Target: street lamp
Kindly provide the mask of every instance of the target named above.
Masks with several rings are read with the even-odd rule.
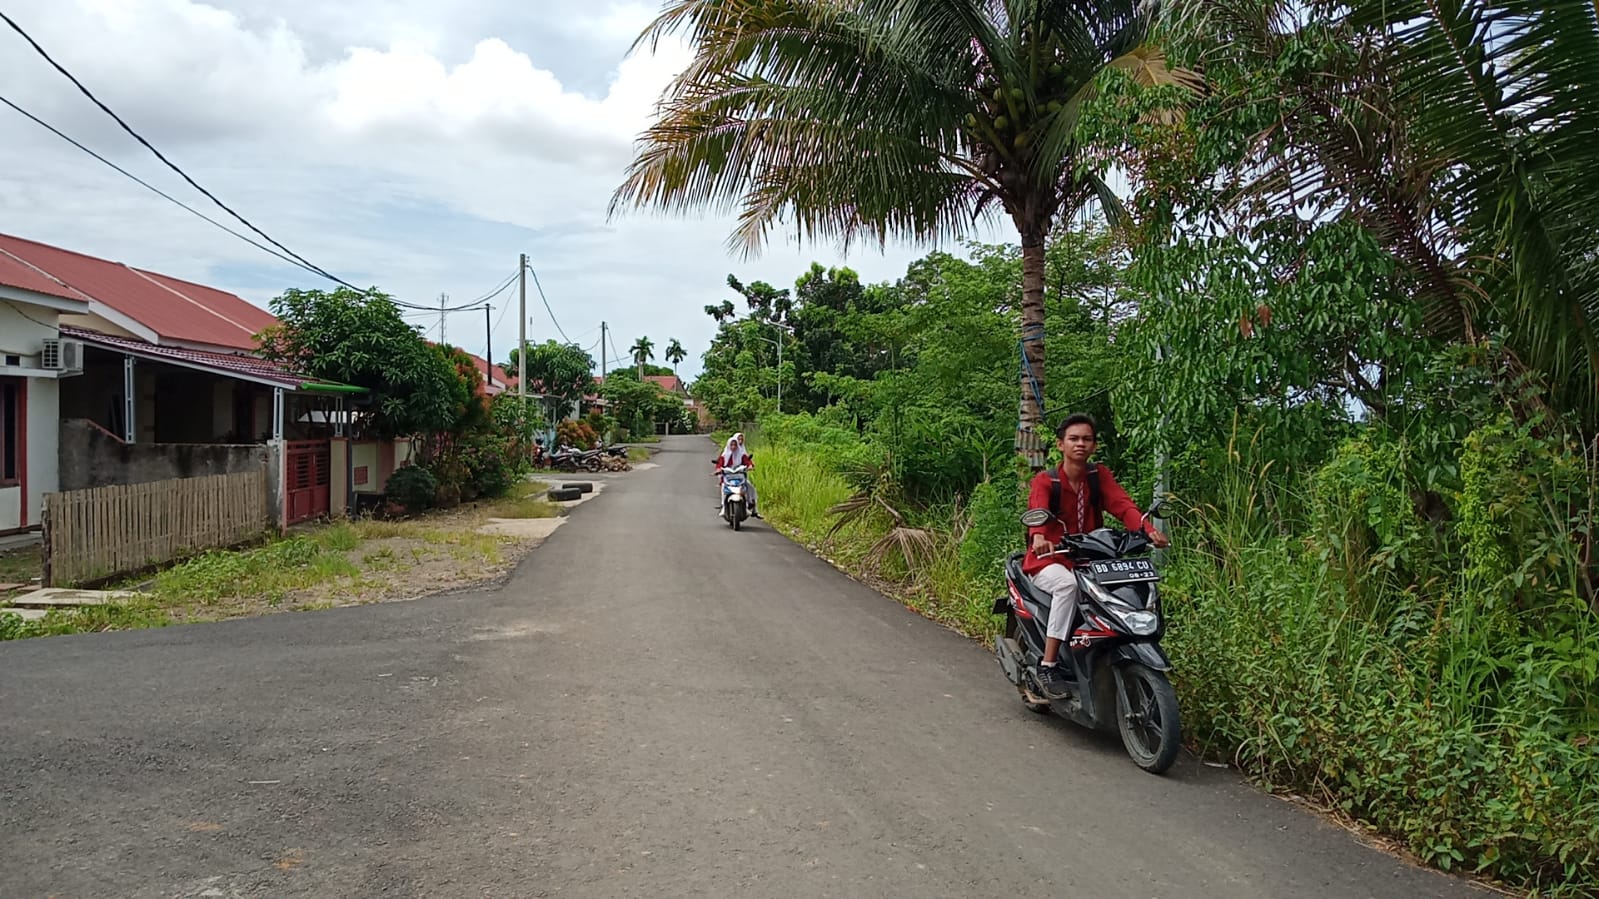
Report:
[[[775,340],[756,334],[756,337],[777,347],[777,398],[778,412],[782,414],[783,371],[782,367],[783,349],[783,340]],[[793,333],[791,328],[776,322],[767,322],[783,333]]]

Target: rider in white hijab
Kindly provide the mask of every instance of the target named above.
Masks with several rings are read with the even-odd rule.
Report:
[[[732,435],[728,440],[721,455],[716,459],[717,468],[729,467],[741,464],[748,452],[744,442],[744,435],[740,432]],[[755,486],[750,478],[746,477],[745,483],[749,498],[750,515],[760,517],[757,510],[758,504]],[[754,463],[751,457],[748,467],[753,468]],[[721,506],[719,501],[717,509],[719,515]]]

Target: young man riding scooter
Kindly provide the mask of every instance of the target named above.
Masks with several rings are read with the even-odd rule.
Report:
[[[1066,534],[1083,534],[1103,526],[1103,512],[1116,516],[1130,531],[1145,527],[1142,513],[1105,466],[1088,462],[1097,445],[1097,425],[1090,415],[1079,413],[1068,416],[1057,429],[1058,447],[1063,457],[1059,468],[1039,472],[1031,482],[1028,509],[1047,509],[1055,516],[1041,526],[1028,528],[1030,547],[1021,567],[1037,586],[1053,596],[1046,629],[1045,653],[1038,674],[1047,698],[1058,699],[1069,696],[1069,675],[1063,666],[1057,665],[1060,648],[1071,632],[1078,602],[1078,582],[1069,559],[1052,555]],[[1166,547],[1170,541],[1152,524],[1146,530],[1154,547]]]

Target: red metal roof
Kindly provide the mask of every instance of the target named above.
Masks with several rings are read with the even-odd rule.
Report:
[[[467,351],[467,355],[471,358],[480,374],[484,376],[488,393],[494,395],[514,385],[515,379],[508,375],[502,367],[497,365],[491,365],[485,359]]]
[[[138,340],[118,337],[87,330],[64,326],[60,329],[62,336],[80,340],[85,343],[156,360],[164,360],[264,382],[290,389],[338,388],[344,386],[295,373],[289,366],[244,353],[223,353],[155,345]]]
[[[257,348],[253,335],[276,320],[269,313],[232,294],[162,275],[140,271],[123,264],[0,233],[0,251],[11,254],[81,294],[104,304],[155,332],[164,341],[177,341],[248,350]]]
[[[19,289],[35,293],[83,302],[88,298],[49,277],[27,263],[11,255],[0,248],[0,285]]]

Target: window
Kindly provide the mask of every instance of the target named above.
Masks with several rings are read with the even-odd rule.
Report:
[[[25,448],[23,444],[23,385],[19,379],[0,379],[0,486],[17,486],[20,482]]]

